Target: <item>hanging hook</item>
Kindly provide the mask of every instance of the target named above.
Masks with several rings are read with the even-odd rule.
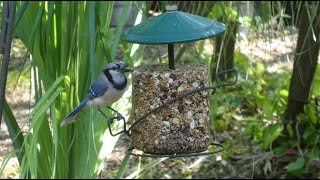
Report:
[[[177,5],[173,5],[172,2],[173,1],[169,1],[168,0],[169,4],[168,6],[167,4],[165,8],[167,12],[172,12],[177,11]]]

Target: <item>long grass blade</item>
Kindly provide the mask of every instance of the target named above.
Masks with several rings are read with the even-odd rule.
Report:
[[[125,156],[121,163],[120,167],[115,177],[113,178],[118,179],[122,179],[127,167],[129,163],[130,157],[131,155],[130,154],[132,150],[130,150]]]
[[[95,19],[95,2],[91,1],[90,1],[88,5],[89,5],[89,12],[88,10],[89,22],[89,57],[91,77],[91,81],[93,81],[96,75],[95,72],[96,71],[94,67],[95,53],[95,43],[96,45],[95,38],[95,24],[96,26]]]
[[[32,121],[22,146],[27,150],[22,162],[20,177],[43,178],[96,178],[101,171],[105,160],[110,155],[118,137],[110,137],[105,120],[94,108],[81,112],[75,123],[63,128],[58,125],[65,118],[67,114],[83,100],[91,83],[101,73],[101,69],[108,63],[113,61],[120,41],[120,37],[126,18],[129,2],[125,3],[122,13],[121,20],[117,29],[109,28],[112,14],[113,2],[30,2],[17,24],[16,33],[28,49],[32,56],[33,86],[36,93],[36,104],[33,110],[26,119]],[[126,110],[122,103],[127,103],[128,97],[116,105]],[[121,126],[114,126],[115,131]]]
[[[111,59],[115,60],[114,59],[116,54],[116,50],[118,46],[120,39],[120,38],[124,24],[125,24],[128,10],[130,2],[131,1],[125,1],[123,7],[122,14],[121,12],[120,22],[118,23],[117,30],[115,35],[115,39],[112,47],[111,55]]]
[[[18,152],[15,150],[13,150],[10,152],[5,156],[3,161],[0,167],[0,176],[2,174],[6,166],[10,159],[14,157]]]
[[[29,1],[23,1],[19,7],[19,9],[16,15],[15,22],[15,28],[16,26],[19,22],[21,20],[22,16],[28,7],[29,3]]]
[[[142,167],[141,168],[139,171],[136,171],[131,174],[124,179],[133,179],[139,172],[140,176],[141,176],[150,170],[155,166],[168,158],[165,158],[167,157],[159,159],[154,160],[147,164],[146,164]]]
[[[24,141],[23,134],[22,136],[21,130],[12,112],[12,111],[7,102],[5,98],[4,102],[4,106],[3,113],[4,118],[9,134],[11,138],[14,149],[18,152],[17,155],[20,164],[20,166],[22,161],[23,155],[22,146]]]

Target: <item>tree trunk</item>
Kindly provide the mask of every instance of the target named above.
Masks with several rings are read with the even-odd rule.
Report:
[[[219,72],[227,70],[233,68],[235,43],[236,43],[236,36],[238,29],[238,22],[230,21],[228,24],[228,28],[224,35],[217,36],[216,39],[216,45],[215,52],[213,56],[212,61],[217,63],[220,55],[220,61],[218,72],[219,70]],[[214,80],[215,75],[215,71],[213,68],[211,71],[211,76]],[[224,41],[222,49],[220,54],[220,49],[222,45],[222,41]],[[227,74],[227,77],[230,78],[232,74]]]
[[[291,79],[289,91],[289,95],[287,109],[285,113],[285,120],[290,122],[294,122],[298,114],[303,112],[304,105],[309,102],[312,88],[312,84],[314,77],[316,69],[320,46],[319,42],[320,28],[320,10],[318,9],[316,13],[315,17],[311,23],[309,20],[306,8],[309,8],[310,17],[312,18],[311,8],[308,7],[310,3],[304,3],[302,6],[302,11],[301,11],[299,27],[299,32],[293,68],[293,73]],[[310,25],[312,22],[313,33]]]

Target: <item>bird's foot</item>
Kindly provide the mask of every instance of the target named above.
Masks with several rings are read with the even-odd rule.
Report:
[[[106,119],[108,123],[108,124],[112,124],[114,119],[117,119],[117,121],[124,119],[125,119],[119,112],[115,110],[110,107],[107,107],[117,113],[116,117],[110,117],[105,115],[100,109],[99,107],[98,109],[101,113]]]
[[[116,117],[118,121],[122,119],[124,119],[124,118],[118,111],[117,113],[117,117]]]
[[[108,124],[112,124],[114,119],[118,118],[117,117],[113,117],[107,116],[102,112],[100,108],[97,109],[100,111],[100,112],[106,119],[108,123]]]
[[[108,124],[112,124],[114,119],[117,119],[117,121],[124,119],[124,117],[119,113],[118,112],[116,117],[112,117],[106,116],[106,118],[108,122]]]
[[[117,113],[117,115],[114,119],[116,118],[118,121],[122,119],[125,119],[119,112],[109,106],[107,106],[108,108],[116,113]]]
[[[106,117],[107,119],[108,124],[112,124],[114,119],[116,118],[114,117],[107,117],[109,116]]]

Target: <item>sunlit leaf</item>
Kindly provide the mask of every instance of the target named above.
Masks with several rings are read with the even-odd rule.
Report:
[[[283,89],[280,90],[280,95],[284,97],[288,97],[289,92],[287,91],[289,90]]]

